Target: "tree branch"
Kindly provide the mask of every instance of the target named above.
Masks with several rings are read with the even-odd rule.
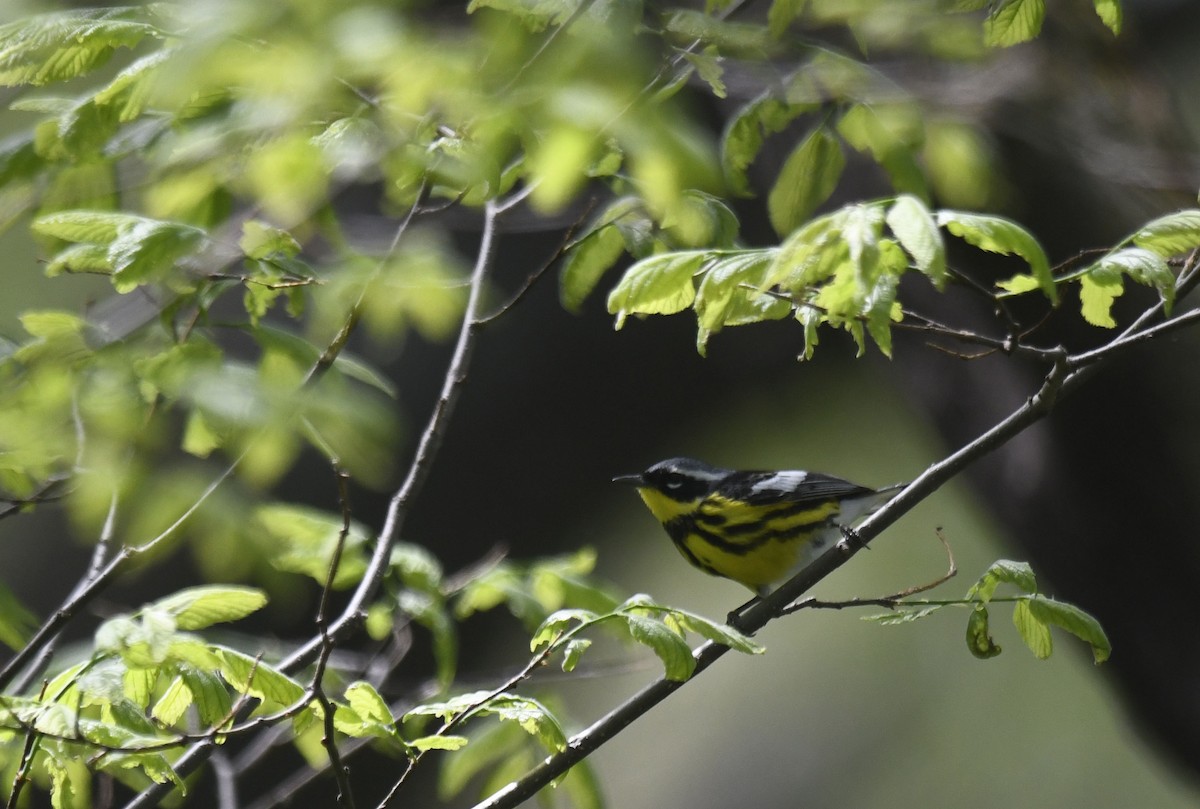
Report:
[[[731,623],[734,627],[747,634],[753,634],[782,613],[816,584],[844,564],[867,543],[974,461],[988,454],[1048,414],[1052,409],[1067,377],[1066,353],[1060,352],[1056,361],[1037,392],[1006,418],[957,451],[931,466],[888,503],[856,529],[862,543],[838,543],[771,594],[755,602]],[[513,809],[581,761],[687,682],[669,680],[664,677],[655,681],[604,717],[571,739],[565,750],[549,757],[520,779],[511,783],[477,805],[474,809]],[[693,679],[728,652],[729,648],[709,641],[693,652],[696,663]]]

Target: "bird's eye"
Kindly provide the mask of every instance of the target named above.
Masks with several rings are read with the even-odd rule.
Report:
[[[685,485],[686,481],[685,476],[678,474],[670,474],[664,481],[665,488],[672,490],[679,490]]]

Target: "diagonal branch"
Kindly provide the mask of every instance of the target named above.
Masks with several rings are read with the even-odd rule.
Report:
[[[993,451],[1050,413],[1068,376],[1067,356],[1063,350],[1037,391],[1022,406],[971,442],[927,469],[898,495],[856,529],[861,543],[839,543],[768,596],[754,603],[737,617],[733,625],[744,633],[753,634],[782,613],[816,584],[844,564],[868,542],[973,462]],[[664,677],[653,682],[607,715],[571,739],[566,749],[545,759],[522,778],[509,784],[478,805],[474,809],[513,809],[569,770],[687,682],[669,680]],[[696,663],[694,677],[704,671],[729,651],[729,647],[708,641],[694,652]]]
[[[286,673],[293,673],[315,661],[325,643],[334,643],[359,626],[364,618],[366,606],[378,591],[390,567],[391,553],[407,516],[408,506],[427,478],[437,452],[440,448],[449,418],[466,382],[468,365],[480,330],[484,284],[494,256],[497,218],[523,200],[531,189],[527,188],[502,201],[489,201],[485,207],[482,234],[472,275],[466,309],[455,348],[444,378],[443,388],[421,436],[406,477],[389,502],[383,526],[363,577],[339,615],[331,621],[324,636],[318,635],[281,661],[279,669]],[[213,742],[205,741],[192,746],[174,763],[174,769],[184,776],[205,761],[213,752]],[[155,805],[174,788],[172,784],[154,784],[126,804],[126,809],[144,809]]]

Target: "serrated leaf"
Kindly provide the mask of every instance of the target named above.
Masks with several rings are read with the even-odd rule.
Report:
[[[556,638],[576,624],[585,625],[593,622],[601,617],[594,612],[581,609],[560,609],[548,616],[537,628],[534,632],[530,644],[530,652],[536,652],[542,645],[554,642]]]
[[[697,290],[694,305],[701,327],[712,332],[718,331],[725,323],[725,317],[732,300],[744,285],[754,288],[760,287],[765,282],[765,275],[775,257],[775,250],[749,250],[719,256],[709,265]],[[758,293],[751,289],[752,294],[770,297],[764,293]],[[780,301],[789,311],[791,306],[787,302]]]
[[[221,646],[214,646],[220,661],[219,673],[238,694],[245,694],[283,706],[293,705],[305,695],[305,688],[267,663],[235,650]]]
[[[356,681],[347,687],[345,691],[345,698],[353,710],[363,719],[387,725],[395,721],[386,702],[371,684],[364,681]]]
[[[124,213],[93,211],[60,211],[40,217],[32,223],[31,229],[34,233],[71,242],[80,242],[107,245],[116,239],[122,231],[146,220],[142,217]]]
[[[1120,35],[1123,21],[1123,10],[1120,0],[1093,0],[1095,11],[1105,26],[1109,28],[1114,35]]]
[[[1035,616],[1029,606],[1029,601],[1021,600],[1015,603],[1013,613],[1013,621],[1023,641],[1037,659],[1046,659],[1051,655],[1053,648],[1052,638],[1049,627]]]
[[[189,690],[201,722],[206,726],[211,727],[222,721],[231,718],[232,699],[224,683],[213,671],[191,665],[181,665],[181,674]],[[173,652],[178,650],[173,646]]]
[[[743,633],[726,624],[716,622],[697,614],[673,608],[669,610],[669,615],[675,619],[683,629],[697,634],[709,640],[746,654],[761,654],[766,651],[764,647]]]
[[[730,22],[693,9],[675,9],[667,12],[663,20],[664,29],[670,38],[687,46],[696,41],[719,48],[722,53],[731,54],[742,53],[758,56],[763,55],[770,44],[767,28],[758,24]]]
[[[1110,657],[1112,649],[1111,644],[1103,628],[1095,618],[1083,610],[1073,605],[1036,594],[1027,600],[1029,611],[1035,618],[1043,623],[1059,627],[1088,643],[1091,647],[1095,664],[1103,663]]]
[[[175,725],[192,703],[192,694],[182,676],[176,676],[171,682],[156,703],[150,715],[167,726]]]
[[[868,153],[888,174],[894,188],[899,192],[909,192],[929,196],[924,176],[915,159],[915,152],[921,141],[922,128],[917,114],[904,114],[905,108],[898,105],[875,107],[864,104],[857,104],[850,108],[837,123],[837,131],[850,146],[860,152]],[[901,120],[910,124],[902,128],[897,125]],[[884,112],[892,113],[886,120],[883,116]],[[884,120],[892,122],[890,126]]]
[[[264,592],[255,588],[235,586],[213,585],[195,587],[186,589],[153,603],[150,607],[173,615],[177,629],[183,630],[196,630],[218,623],[225,623],[240,620],[265,606],[268,599]]]
[[[592,292],[605,272],[621,257],[626,248],[624,236],[616,226],[610,224],[599,228],[586,235],[571,249],[560,273],[560,300],[564,308],[574,313],[580,312],[584,301]]]
[[[589,639],[571,639],[565,646],[562,667],[563,672],[569,672],[573,671],[584,653],[593,644]]]
[[[692,51],[686,51],[684,55],[686,59],[696,70],[699,76],[710,88],[715,96],[722,99],[726,97],[726,88],[722,78],[724,72],[719,53],[711,46],[700,52]]]
[[[996,644],[990,635],[987,609],[982,606],[976,606],[969,616],[966,633],[966,641],[969,649],[974,656],[981,659],[987,659],[1001,654],[1001,647]]]
[[[912,258],[918,269],[927,276],[938,290],[944,290],[946,279],[945,245],[933,215],[919,198],[908,194],[899,196],[886,213],[886,223],[901,245]]]
[[[254,524],[259,540],[264,544],[270,563],[278,569],[307,575],[323,585],[327,579],[333,555],[337,547],[343,524],[342,517],[315,509],[284,503],[277,503],[260,507],[254,511]],[[345,588],[358,581],[366,567],[364,548],[367,541],[366,528],[352,521],[350,532],[343,545],[338,569],[333,584],[335,589]]]
[[[695,298],[694,275],[713,257],[710,251],[686,251],[652,256],[636,263],[627,270],[608,297],[608,311],[616,316],[616,329],[621,328],[629,314],[674,314],[690,306]]]
[[[900,611],[863,616],[861,620],[874,622],[884,626],[888,626],[914,622],[934,613],[940,610],[945,605],[929,605],[924,607],[914,608],[906,608]]]
[[[783,130],[796,117],[813,106],[808,104],[792,104],[774,97],[770,94],[763,94],[743,107],[731,118],[722,135],[721,152],[723,170],[734,192],[743,196],[750,196],[750,191],[746,171],[761,149],[766,136]]]
[[[480,712],[494,714],[506,721],[515,722],[527,733],[536,738],[549,753],[557,753],[567,748],[567,737],[555,716],[540,701],[527,697],[508,693],[504,693],[487,701]]]
[[[984,23],[984,40],[987,45],[994,47],[1008,47],[1034,38],[1040,33],[1045,14],[1044,0],[1000,0],[993,8]]]
[[[1134,244],[1167,258],[1187,252],[1200,246],[1200,210],[1189,209],[1179,211],[1154,220],[1142,227],[1132,238]]]
[[[468,739],[462,736],[450,735],[431,735],[414,739],[405,743],[410,747],[422,752],[430,750],[442,750],[453,751],[461,749],[468,744]]]
[[[1035,575],[1027,563],[1001,559],[994,562],[968,591],[966,598],[978,600],[985,603],[991,599],[1000,583],[1012,584],[1027,593],[1035,593],[1037,588]]]
[[[765,281],[765,286],[779,286],[787,291],[800,292],[827,279],[849,258],[848,248],[841,236],[841,230],[848,215],[848,208],[842,209],[813,219],[790,236],[780,247]]]
[[[152,26],[131,18],[144,12],[140,9],[125,7],[110,9],[94,9],[37,15],[0,26],[0,85],[13,86],[24,84],[38,86],[67,80],[85,74],[105,63],[117,48],[132,48],[147,36],[158,36],[159,32]]]
[[[772,37],[779,38],[786,32],[792,22],[802,15],[807,0],[773,0],[768,13],[768,30]]]
[[[768,198],[768,211],[770,220],[779,237],[786,237],[809,218],[819,205],[828,199],[835,189],[845,164],[845,158],[837,140],[820,126],[797,145],[782,167]]]
[[[1039,286],[1052,303],[1057,303],[1058,298],[1048,259],[1043,249],[1030,233],[1018,224],[1002,217],[947,210],[937,212],[938,224],[973,245],[983,250],[1006,255],[1017,255],[1030,265],[1033,277],[1037,279]]]
[[[238,243],[239,247],[249,259],[264,259],[274,255],[293,257],[299,253],[300,245],[292,235],[287,231],[257,220],[246,220],[242,226],[242,235]]]
[[[1094,275],[1083,275],[1080,280],[1080,291],[1081,311],[1084,318],[1091,325],[1106,328],[1115,328],[1117,324],[1111,313],[1111,309],[1115,299],[1124,293],[1124,286],[1120,278],[1099,280]]]
[[[473,13],[482,8],[490,8],[513,15],[535,33],[543,30],[548,25],[561,25],[567,21],[576,9],[577,4],[571,0],[471,0],[467,7],[467,13]]]
[[[670,629],[661,621],[655,618],[627,613],[621,613],[621,617],[626,623],[634,640],[648,647],[657,655],[664,666],[664,674],[667,679],[677,681],[686,681],[694,671],[696,663],[690,648],[681,636]]]
[[[997,282],[997,287],[1012,295],[1017,295],[1036,290],[1040,288],[1039,280],[1028,274],[1017,274],[1006,280]]]

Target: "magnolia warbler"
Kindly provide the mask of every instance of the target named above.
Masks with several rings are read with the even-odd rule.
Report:
[[[738,582],[762,596],[843,535],[852,522],[877,510],[906,484],[899,484],[876,490],[821,473],[801,471],[737,471],[715,467],[691,458],[672,458],[655,464],[642,473],[615,477],[614,482],[633,484],[651,513],[658,519],[683,557],[700,570]]]

